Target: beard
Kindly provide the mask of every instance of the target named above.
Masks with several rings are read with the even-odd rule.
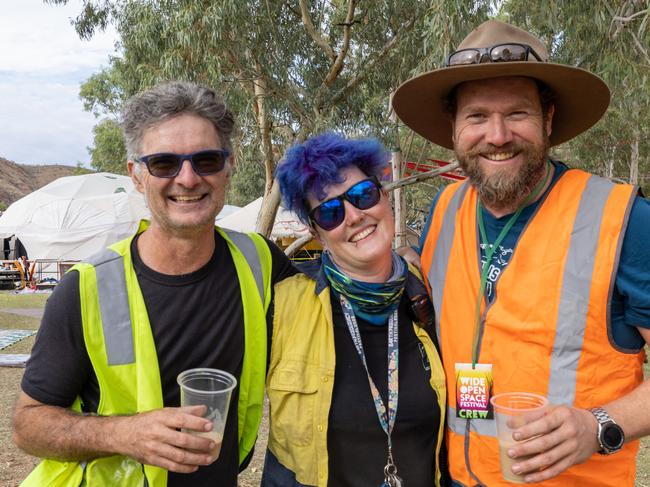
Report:
[[[476,189],[483,205],[498,210],[515,210],[528,197],[544,173],[545,165],[550,147],[550,142],[547,134],[542,134],[541,143],[513,143],[498,147],[488,144],[465,151],[456,148],[456,155],[461,167],[471,183]],[[480,154],[502,153],[500,152],[512,152],[523,156],[523,163],[516,171],[511,167],[495,168],[488,172],[481,165],[479,161]]]

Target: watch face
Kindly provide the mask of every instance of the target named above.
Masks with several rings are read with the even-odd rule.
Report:
[[[602,434],[601,438],[604,445],[607,449],[614,450],[619,449],[622,445],[624,441],[624,436],[622,430],[619,426],[615,424],[610,423],[603,426]]]

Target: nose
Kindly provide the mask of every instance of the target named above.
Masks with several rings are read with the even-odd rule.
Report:
[[[201,178],[194,170],[189,160],[184,160],[182,164],[181,168],[178,174],[174,179],[174,181],[186,187],[193,187],[197,185],[201,182]]]
[[[486,127],[485,141],[490,144],[499,147],[504,145],[507,143],[512,141],[513,137],[512,132],[506,120],[501,114],[493,114],[488,120]]]
[[[364,211],[357,208],[348,201],[344,199],[345,216],[345,220],[347,224],[351,226],[363,220],[365,216]]]

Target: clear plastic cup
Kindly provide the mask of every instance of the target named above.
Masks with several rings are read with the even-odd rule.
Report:
[[[180,387],[181,399],[181,406],[205,405],[207,409],[205,418],[211,421],[213,426],[211,431],[203,432],[192,430],[182,430],[185,432],[210,439],[215,442],[215,446],[211,452],[215,459],[219,457],[232,392],[237,384],[236,378],[229,373],[218,369],[198,368],[185,371],[178,375],[177,381]]]
[[[518,442],[513,439],[513,431],[526,424],[544,416],[548,405],[548,398],[538,394],[525,392],[512,392],[494,395],[490,400],[494,408],[499,446],[499,453],[501,469],[503,477],[506,481],[514,483],[525,483],[524,476],[513,473],[511,468],[514,463],[526,460],[529,456],[511,459],[506,452]]]

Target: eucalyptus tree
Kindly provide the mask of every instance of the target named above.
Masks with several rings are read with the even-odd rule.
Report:
[[[557,152],[572,163],[614,179],[650,187],[650,146],[647,135],[650,131],[650,3],[646,0],[543,0],[533,3],[521,0],[508,0],[500,6],[501,15],[545,38],[552,47],[552,57],[558,62],[570,64],[587,69],[601,76],[612,90],[612,102],[604,118],[593,128],[574,140],[558,148]]]
[[[432,0],[292,0],[288,1],[270,0],[84,0],[82,11],[74,23],[80,37],[90,37],[97,30],[113,24],[118,32],[120,52],[103,72],[96,74],[85,86],[84,98],[93,109],[114,112],[126,97],[165,79],[188,79],[211,85],[223,93],[238,117],[241,129],[237,154],[241,168],[263,167],[265,203],[257,229],[266,235],[270,232],[279,197],[273,176],[275,167],[288,145],[321,130],[334,129],[350,135],[374,135],[388,140],[391,136],[388,120],[388,98],[392,90],[413,73],[426,68],[431,59],[442,59],[450,36],[477,14],[484,15],[483,2]],[[248,185],[259,181],[259,172],[251,179],[237,172],[235,178],[245,178]],[[45,0],[62,5],[68,0]]]

